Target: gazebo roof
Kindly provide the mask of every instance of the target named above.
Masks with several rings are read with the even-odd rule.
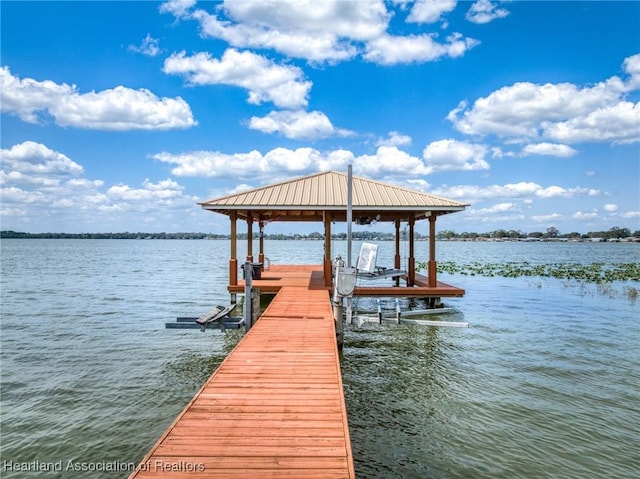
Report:
[[[246,219],[250,215],[254,220],[269,221],[323,221],[327,212],[331,212],[331,219],[342,221],[346,220],[347,196],[347,174],[329,171],[298,178],[199,203],[204,209],[231,216],[235,214],[240,219]],[[423,193],[359,177],[352,176],[352,207],[354,221],[365,224],[373,220],[384,221],[405,220],[412,217],[416,220],[424,219],[432,214],[440,215],[464,210],[469,205],[430,194]]]

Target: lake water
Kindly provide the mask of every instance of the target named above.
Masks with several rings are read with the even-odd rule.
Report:
[[[466,297],[444,301],[456,311],[439,319],[469,322],[470,328],[437,328],[420,326],[367,324],[361,327],[346,327],[342,364],[351,438],[359,478],[636,478],[640,469],[640,304],[625,288],[640,288],[637,282],[604,286],[541,278],[506,278],[440,274],[439,279],[466,289]],[[125,478],[243,335],[238,331],[166,330],[164,324],[178,316],[198,316],[216,304],[228,304],[226,289],[229,242],[221,241],[47,240],[3,240],[1,282],[1,434],[0,475],[4,478],[55,477]],[[438,243],[438,261],[623,263],[640,262],[640,244]],[[266,241],[267,254],[274,263],[319,263],[322,256],[322,241]],[[392,242],[379,245],[379,264],[391,266]],[[427,259],[427,243],[417,243],[417,259]],[[333,251],[346,252],[345,242],[337,242]],[[363,309],[371,306],[365,301],[355,305]]]

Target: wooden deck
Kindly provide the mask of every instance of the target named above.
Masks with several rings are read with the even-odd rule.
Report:
[[[320,289],[329,290],[324,284],[324,275],[322,265],[272,265],[269,270],[262,271],[261,280],[253,280],[253,286],[265,294],[276,294],[283,286],[298,286],[316,290]],[[368,286],[368,280],[359,280],[354,291],[354,296],[427,297],[463,297],[466,290],[438,281],[436,287],[429,287],[426,276],[416,273],[415,278],[415,286],[411,287],[403,286]],[[238,285],[229,285],[228,290],[233,293],[244,293],[244,280],[240,280]]]
[[[276,293],[285,286],[301,287],[311,290],[317,290],[328,291],[324,284],[324,275],[322,265],[273,265],[267,270],[263,270],[261,274],[261,279],[252,281],[253,287],[260,290],[263,293]],[[228,290],[235,293],[244,293],[245,287],[245,280],[239,280],[237,285],[229,285]]]
[[[144,458],[130,478],[319,478],[355,478],[332,310],[328,293],[314,267],[300,267],[279,271],[274,266],[271,278],[255,282],[255,287],[262,287],[262,283],[279,284],[277,295],[254,326],[229,355]]]

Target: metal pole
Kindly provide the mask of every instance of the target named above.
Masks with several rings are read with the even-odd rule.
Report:
[[[346,218],[347,226],[347,266],[352,267],[352,202],[352,166],[350,163],[348,166],[347,189],[347,214]]]
[[[352,266],[352,165],[348,164],[347,189],[347,215],[346,219],[347,225],[347,265],[350,269]],[[352,299],[350,295],[347,299],[347,311],[346,320],[347,324],[352,324]]]

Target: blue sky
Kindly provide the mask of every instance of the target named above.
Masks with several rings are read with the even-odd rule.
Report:
[[[500,229],[542,232],[553,226],[562,233],[606,230],[614,226],[640,230],[640,1],[621,2],[375,1],[238,1],[219,3],[184,0],[164,2],[1,2],[1,228],[33,232],[180,231],[227,233],[228,218],[203,211],[196,202],[329,169],[345,172],[352,163],[354,174],[470,203],[466,212],[442,217],[438,229],[484,232]],[[273,224],[265,232],[320,231],[321,225]]]

